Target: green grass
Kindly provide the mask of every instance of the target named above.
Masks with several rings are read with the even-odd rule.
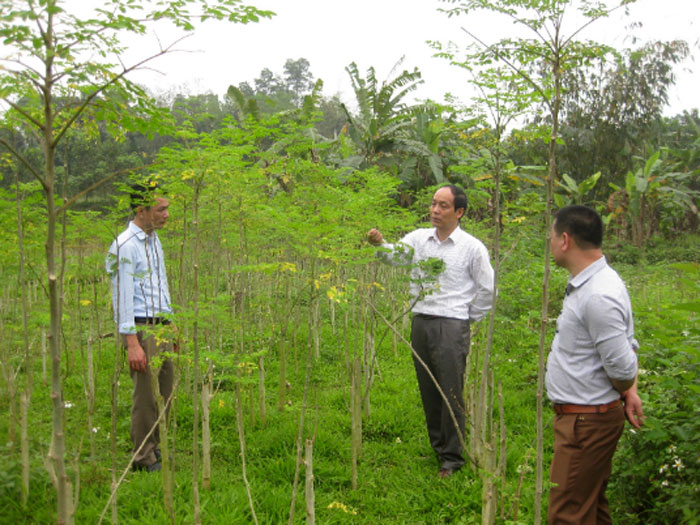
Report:
[[[436,478],[438,465],[429,445],[409,350],[400,345],[395,356],[388,337],[377,351],[378,374],[371,392],[371,411],[363,424],[363,446],[358,468],[358,488],[351,489],[349,386],[341,334],[334,334],[325,320],[320,358],[313,362],[304,437],[314,437],[314,466],[317,522],[327,524],[397,524],[480,523],[481,482],[477,473],[469,467],[446,481]],[[681,522],[684,511],[690,524],[700,513],[691,496],[698,486],[697,437],[679,421],[670,421],[664,405],[686,410],[697,396],[687,385],[698,385],[698,358],[691,352],[697,338],[697,314],[670,309],[674,303],[697,300],[698,294],[676,269],[664,264],[638,266],[621,263],[615,266],[629,284],[635,312],[641,367],[649,372],[639,380],[649,418],[647,430],[634,435],[626,431],[616,456],[609,494],[617,524]],[[502,382],[508,439],[505,515],[509,520],[517,503],[519,523],[532,523],[534,502],[537,356],[540,280],[535,261],[511,260],[520,271],[504,269],[492,360],[496,380]],[[257,384],[244,389],[247,474],[259,523],[277,524],[287,522],[295,467],[296,443],[304,384],[306,336],[304,324],[288,347],[289,404],[281,412],[276,409],[279,366],[275,347],[253,349],[266,351],[267,421],[263,426],[258,413],[251,419],[249,395],[257,396]],[[76,523],[96,523],[110,492],[110,387],[115,355],[112,339],[105,339],[95,359],[98,373],[95,421],[96,457],[90,458],[82,354],[72,347],[70,365],[64,365],[64,398],[73,405],[65,411],[68,468],[72,477],[80,470],[80,489]],[[40,360],[34,363],[35,383],[30,414],[31,490],[27,508],[20,508],[18,449],[7,446],[0,457],[0,521],[8,523],[50,523],[55,521],[55,492],[41,463],[49,448],[51,421],[49,390],[41,381]],[[243,482],[231,380],[223,383],[211,405],[212,451],[212,481],[209,489],[199,488],[203,523],[249,523],[252,519]],[[175,450],[175,510],[177,523],[192,522],[192,400],[188,387],[191,375],[184,360],[173,421],[177,423]],[[169,523],[163,505],[161,478],[156,474],[129,473],[118,491],[119,523]],[[674,513],[662,491],[656,459],[672,443],[677,444],[686,468],[670,488],[685,506]],[[129,416],[131,381],[125,368],[121,370],[117,424],[117,463],[122,470],[129,460]],[[552,320],[557,316],[565,274],[557,269],[552,276]],[[5,390],[0,398],[0,434],[7,442],[9,401]],[[545,470],[551,458],[551,413],[545,408]],[[303,475],[302,468],[294,522],[304,522]],[[475,349],[483,348],[486,326],[483,322],[474,335]],[[386,306],[393,297],[389,291],[377,298]],[[637,483],[635,495],[626,488]],[[685,431],[687,444],[678,443]],[[523,469],[522,488],[517,490]]]

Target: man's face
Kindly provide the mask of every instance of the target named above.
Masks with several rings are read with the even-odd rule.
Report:
[[[141,217],[144,227],[144,231],[149,232],[162,228],[169,217],[168,209],[169,205],[168,199],[161,197],[156,197],[155,202],[150,208],[141,208]]]
[[[563,246],[565,242],[563,235],[559,235],[553,225],[551,233],[550,248],[555,263],[559,266],[563,266],[564,257]]]
[[[454,197],[450,188],[444,187],[435,192],[430,208],[430,215],[432,224],[437,228],[441,230],[451,230],[455,228],[464,212],[464,207],[457,210],[454,209]]]

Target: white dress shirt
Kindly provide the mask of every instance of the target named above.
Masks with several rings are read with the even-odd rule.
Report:
[[[628,380],[635,378],[637,368],[636,350],[640,347],[634,336],[633,318],[630,300],[625,284],[619,276],[607,263],[605,257],[602,257],[569,280],[561,314],[557,320],[557,328],[547,363],[546,380],[547,393],[552,402],[563,404],[596,405],[606,404],[619,398],[620,394],[613,387],[609,379]]]
[[[487,250],[483,243],[463,230],[458,226],[444,241],[440,241],[435,228],[418,229],[406,235],[396,245],[383,243],[380,255],[385,261],[395,265],[418,263],[432,258],[441,259],[444,263],[444,271],[438,275],[436,280],[426,282],[424,273],[418,266],[411,270],[412,279],[410,291],[414,301],[423,291],[423,296],[413,306],[413,313],[476,321],[484,317],[491,308],[493,298],[494,274]]]
[[[112,294],[114,315],[120,334],[131,334],[136,333],[134,317],[155,317],[172,312],[170,297],[161,243],[155,231],[148,235],[132,221],[111,245],[106,261],[106,268],[112,279]]]

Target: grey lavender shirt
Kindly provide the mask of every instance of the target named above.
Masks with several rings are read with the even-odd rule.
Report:
[[[387,262],[393,264],[408,264],[434,258],[444,261],[444,270],[437,276],[437,280],[426,280],[424,274],[418,266],[412,269],[411,295],[415,298],[420,298],[413,307],[413,313],[417,313],[459,319],[478,321],[491,309],[494,283],[494,274],[486,247],[481,241],[457,227],[444,241],[440,241],[435,228],[418,229],[404,236],[397,245],[385,243],[381,246],[386,250],[379,255]]]
[[[613,387],[609,379],[628,380],[635,378],[637,367],[636,350],[640,347],[634,336],[633,317],[629,296],[624,283],[617,273],[607,264],[605,257],[602,257],[569,280],[561,314],[557,320],[557,328],[547,363],[546,380],[547,393],[552,402],[566,404],[595,405],[605,404],[617,400],[621,396]]]

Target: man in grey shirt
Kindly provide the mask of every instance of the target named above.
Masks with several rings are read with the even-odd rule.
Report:
[[[551,251],[556,264],[568,270],[570,277],[547,364],[546,381],[547,392],[556,412],[554,424],[554,455],[550,471],[551,483],[548,518],[550,524],[612,524],[605,491],[611,471],[613,453],[623,430],[625,417],[638,429],[643,421],[642,404],[637,391],[637,342],[634,338],[633,320],[630,299],[624,283],[619,276],[607,263],[602,251],[603,224],[600,217],[593,209],[583,206],[567,206],[557,212],[552,230]]]
[[[434,283],[427,283],[419,268],[413,267],[411,291],[414,301],[412,311],[411,344],[420,360],[413,356],[430,442],[440,462],[439,477],[447,478],[464,465],[460,438],[464,436],[465,418],[463,395],[464,373],[470,341],[470,323],[484,317],[492,305],[494,275],[486,248],[483,243],[459,227],[459,220],[465,213],[467,202],[463,189],[453,185],[448,185],[436,190],[430,208],[430,217],[434,227],[415,230],[403,237],[398,245],[386,244],[379,230],[371,229],[368,235],[369,243],[386,248],[381,257],[390,264],[411,264],[435,258],[444,262],[444,268]],[[431,373],[446,397],[457,422],[456,426],[449,410],[433,380]]]

